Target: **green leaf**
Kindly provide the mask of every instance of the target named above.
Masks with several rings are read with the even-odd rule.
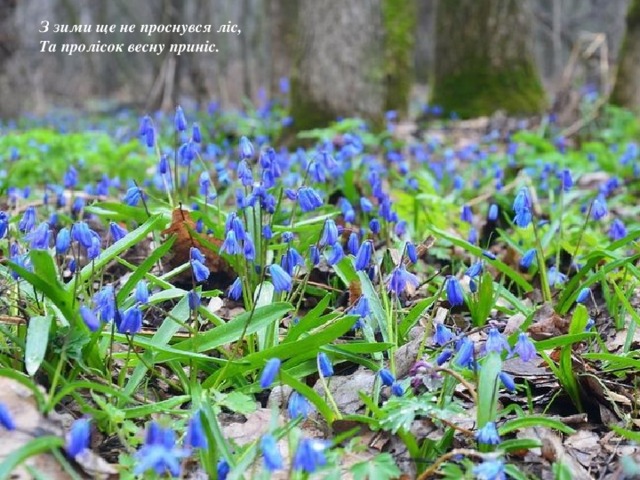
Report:
[[[44,358],[47,349],[50,329],[53,319],[51,315],[39,316],[31,317],[28,325],[25,349],[25,368],[28,374],[32,377],[37,372]]]
[[[374,326],[380,331],[383,342],[390,342],[390,337],[387,326],[387,316],[376,290],[368,276],[365,272],[357,272],[361,284],[362,294],[368,300],[371,312],[370,316],[374,322]]]
[[[397,466],[391,454],[387,453],[383,453],[377,455],[371,459],[354,464],[350,469],[354,478],[360,479],[379,480],[388,480],[398,478],[402,472]]]
[[[500,354],[496,352],[489,352],[485,359],[479,374],[478,385],[477,428],[481,430],[488,422],[495,421],[497,415],[498,385],[498,377],[502,369],[502,362]]]
[[[570,324],[569,329],[569,335],[576,335],[585,332],[586,325],[589,319],[589,315],[587,310],[585,306],[579,303],[574,311]]]
[[[29,458],[42,453],[49,452],[53,449],[64,447],[64,440],[60,437],[52,435],[41,436],[30,441],[21,447],[13,451],[5,457],[0,465],[0,479],[6,479],[11,477],[17,467],[23,463]]]
[[[256,402],[253,397],[238,391],[233,391],[228,393],[222,394],[220,399],[218,399],[216,403],[221,406],[223,406],[234,412],[246,415],[250,414],[256,410]]]
[[[436,295],[431,297],[425,298],[416,303],[404,317],[399,324],[398,331],[400,338],[405,338],[408,333],[419,320],[424,313],[436,300]]]
[[[558,420],[543,416],[536,415],[529,416],[511,419],[506,421],[498,430],[498,431],[501,436],[513,431],[525,428],[542,426],[550,429],[554,429],[569,435],[575,433],[575,430]]]

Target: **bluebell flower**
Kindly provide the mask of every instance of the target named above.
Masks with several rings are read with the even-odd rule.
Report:
[[[298,191],[298,200],[300,207],[303,212],[309,212],[314,210],[322,206],[323,202],[321,198],[313,188],[309,187],[301,187]]]
[[[93,332],[97,331],[100,326],[100,322],[95,313],[89,308],[84,305],[80,307],[79,312],[82,319],[85,324],[89,329],[89,330]]]
[[[356,271],[363,271],[368,267],[370,263],[373,250],[373,244],[371,240],[365,240],[361,245],[357,253],[355,260],[355,267]]]
[[[8,408],[4,403],[0,402],[0,424],[5,430],[12,431],[16,429],[16,426],[12,416]]]
[[[320,253],[318,247],[315,245],[311,245],[310,248],[309,252],[309,256],[311,263],[313,266],[317,266],[319,264],[320,260]]]
[[[70,457],[74,458],[85,450],[89,448],[90,444],[90,423],[89,419],[84,418],[73,421],[69,431],[66,436],[65,450]]]
[[[278,470],[283,468],[283,461],[275,439],[272,435],[268,434],[263,436],[260,442],[260,447],[266,469],[271,472]]]
[[[472,226],[469,230],[469,235],[468,233],[467,241],[471,244],[476,244],[478,240],[478,233],[476,228]]]
[[[63,184],[65,188],[70,189],[74,188],[77,184],[78,180],[78,175],[77,171],[73,165],[71,165],[64,174],[63,179]]]
[[[250,168],[246,160],[243,160],[239,162],[237,169],[237,175],[243,186],[247,187],[253,185],[253,176]]]
[[[197,310],[200,305],[201,301],[201,300],[200,296],[198,292],[194,290],[190,290],[187,295],[188,297],[188,302],[190,310],[193,311]]]
[[[391,386],[391,391],[394,396],[401,397],[404,395],[405,391],[403,386],[398,382],[394,382]]]
[[[324,183],[326,180],[325,168],[319,163],[314,161],[310,164],[308,169],[309,175],[314,182],[319,183]]]
[[[136,301],[142,304],[148,303],[149,299],[149,294],[148,285],[145,280],[140,280],[136,285],[135,294],[134,294]]]
[[[485,345],[484,350],[486,353],[493,352],[501,353],[504,351],[510,352],[510,348],[507,339],[495,328],[490,328],[488,334]]]
[[[91,234],[91,230],[86,222],[81,221],[74,224],[71,229],[71,235],[72,239],[76,241],[81,245],[86,248],[90,248],[92,246],[93,238]]]
[[[567,276],[561,272],[554,266],[548,269],[548,281],[550,286],[558,288],[564,284],[567,280]]]
[[[477,480],[506,480],[505,467],[503,462],[499,460],[486,460],[479,465],[478,465],[473,468],[473,473],[476,477]]]
[[[265,240],[269,240],[273,237],[273,233],[271,228],[270,225],[264,225],[262,228],[262,236]]]
[[[292,232],[288,231],[287,231],[282,234],[282,241],[285,243],[290,243],[292,242],[294,238],[294,234]]]
[[[454,339],[454,335],[448,327],[441,323],[437,323],[435,331],[433,338],[433,343],[438,346],[443,346],[449,342]]]
[[[519,263],[522,269],[528,270],[536,258],[536,249],[528,249],[524,254],[522,258]]]
[[[198,144],[202,142],[202,137],[200,128],[198,123],[194,123],[192,126],[192,138],[193,142],[198,143]]]
[[[9,217],[6,212],[0,211],[0,239],[5,237],[7,233],[9,225]]]
[[[334,375],[333,365],[332,365],[331,361],[327,355],[327,354],[323,352],[319,352],[317,356],[317,361],[319,370],[324,377],[330,377]]]
[[[229,474],[231,469],[229,464],[228,463],[225,459],[220,459],[222,460],[219,460],[216,468],[218,480],[226,480],[228,475]]]
[[[378,374],[381,381],[384,386],[392,386],[395,382],[396,380],[394,375],[387,369],[383,368],[378,371]]]
[[[101,238],[99,234],[95,231],[91,231],[91,246],[87,248],[87,259],[92,260],[99,256],[101,249]]]
[[[276,293],[283,292],[289,292],[292,287],[292,279],[290,275],[277,264],[272,264],[269,268],[269,272],[271,275],[273,285]]]
[[[289,398],[288,407],[287,406],[289,417],[292,419],[296,419],[299,417],[306,419],[311,412],[312,407],[306,398],[297,391],[293,391]]]
[[[585,304],[588,300],[590,296],[590,290],[588,287],[584,287],[579,293],[576,299],[576,302],[581,304]]]
[[[446,282],[446,293],[447,299],[451,307],[463,305],[465,300],[464,293],[460,284],[457,278],[453,276],[448,276]]]
[[[487,258],[491,259],[489,260],[494,260],[497,258],[495,254],[494,255],[491,251],[485,250],[483,250],[482,254]]]
[[[253,158],[255,151],[252,143],[246,136],[242,136],[239,143],[239,148],[240,158],[245,160]]]
[[[419,284],[418,278],[413,274],[407,271],[404,265],[400,263],[392,272],[389,278],[387,287],[388,291],[394,293],[398,296],[402,294],[409,286],[416,288]]]
[[[262,372],[260,379],[260,387],[264,389],[269,388],[275,379],[278,374],[280,367],[281,363],[280,359],[276,358],[270,358],[267,362]]]
[[[353,308],[352,313],[360,316],[362,319],[370,314],[369,300],[365,296],[361,296]]]
[[[491,204],[489,208],[487,218],[488,220],[493,222],[497,220],[499,214],[499,210],[497,205],[495,204]]]
[[[573,185],[573,181],[570,170],[568,169],[563,169],[559,174],[558,176],[561,182],[561,187],[565,192],[570,190]]]
[[[220,248],[220,253],[227,253],[230,255],[239,255],[243,253],[243,250],[238,242],[235,232],[231,230],[227,232],[225,239]]]
[[[30,248],[36,250],[47,250],[49,247],[51,232],[48,222],[42,222],[38,227],[32,230],[25,235],[25,240],[30,243]]]
[[[93,300],[95,306],[95,310],[99,315],[101,320],[106,323],[112,321],[115,317],[115,293],[112,285],[108,285],[104,287],[94,295]]]
[[[140,188],[136,186],[131,186],[127,191],[123,199],[126,204],[130,206],[136,206],[140,201],[142,197],[142,192]]]
[[[416,264],[418,259],[417,257],[417,253],[416,246],[411,242],[407,242],[406,246],[406,250],[407,256],[411,262],[411,263]]]
[[[21,233],[26,233],[33,229],[35,225],[36,221],[36,211],[34,206],[29,206],[25,211],[21,219],[18,224],[18,228]]]
[[[341,261],[344,257],[344,252],[342,246],[339,242],[337,242],[325,249],[324,255],[327,261],[328,265],[332,266],[336,264]]]
[[[237,277],[229,288],[228,293],[228,297],[236,301],[238,301],[240,298],[242,294],[242,283],[240,277]]]
[[[309,473],[313,473],[319,468],[325,465],[327,461],[325,454],[325,450],[327,449],[327,443],[323,441],[315,439],[304,438],[299,442],[293,461],[293,466],[294,470]]]
[[[352,232],[349,236],[347,243],[347,247],[348,251],[351,255],[357,255],[360,246],[358,234],[354,232]]]
[[[320,239],[319,244],[320,246],[331,245],[335,244],[338,240],[339,236],[338,229],[335,223],[331,218],[325,221],[323,230]]]
[[[474,352],[475,350],[473,342],[467,337],[463,337],[456,346],[457,354],[454,362],[457,366],[462,367],[469,367],[473,364],[474,358]]]
[[[196,411],[189,421],[185,441],[185,445],[191,448],[208,448],[208,443],[202,422],[202,415],[200,411]]]
[[[473,278],[478,276],[482,274],[484,265],[482,261],[478,261],[473,264],[466,270],[465,275],[470,277]]]
[[[499,377],[500,380],[503,385],[508,391],[512,393],[516,391],[516,388],[514,380],[510,375],[505,372],[500,372]]]
[[[600,193],[594,200],[592,204],[591,215],[592,219],[597,221],[601,219],[607,215],[608,210],[605,197]]]
[[[374,235],[376,235],[380,232],[381,226],[379,220],[376,218],[372,218],[369,223],[369,227],[371,231]]]
[[[471,224],[473,221],[473,213],[471,207],[467,205],[465,205],[462,207],[460,219],[464,222]]]
[[[175,433],[169,428],[163,428],[153,421],[148,428],[145,443],[142,447],[135,455],[137,463],[133,473],[139,475],[152,469],[156,474],[161,475],[168,473],[175,477],[179,476],[181,472],[181,459],[188,456],[188,451],[175,447]]]
[[[518,355],[522,361],[527,362],[532,360],[537,357],[536,349],[535,347],[525,332],[521,332],[518,337],[518,339],[513,349],[513,353]]]
[[[451,348],[446,348],[437,356],[436,360],[436,364],[439,366],[443,365],[445,363],[453,356],[454,352]]]
[[[118,327],[119,333],[134,334],[138,333],[142,326],[142,312],[137,306],[133,306],[126,310],[122,315],[122,319]]]
[[[513,209],[515,213],[514,223],[521,228],[526,228],[531,223],[532,219],[531,207],[532,205],[527,188],[521,188],[516,197],[513,204]]]
[[[487,422],[484,427],[478,430],[475,434],[476,439],[479,444],[488,445],[498,445],[500,442],[500,438],[498,434],[495,422]]]
[[[373,205],[371,201],[367,198],[365,197],[361,197],[360,202],[360,206],[362,211],[366,213],[370,213],[373,209]]]
[[[125,237],[128,233],[126,229],[122,227],[118,224],[114,222],[110,222],[109,227],[109,231],[114,242],[116,242]]]
[[[152,124],[147,129],[144,136],[146,145],[149,148],[153,148],[155,144],[155,130]]]
[[[185,131],[187,127],[187,123],[184,112],[181,106],[177,106],[174,118],[174,126],[176,131],[181,132]]]
[[[613,220],[613,221],[608,232],[608,237],[613,241],[617,241],[627,236],[627,230],[625,224],[617,218]]]

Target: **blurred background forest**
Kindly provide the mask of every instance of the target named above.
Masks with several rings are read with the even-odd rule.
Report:
[[[638,35],[633,27],[638,8],[627,0],[365,0],[350,2],[335,0],[160,0],[152,2],[57,0],[0,0],[0,116],[7,118],[27,113],[43,113],[53,107],[112,110],[127,106],[137,110],[170,109],[179,103],[205,108],[213,100],[225,108],[241,108],[248,99],[258,103],[283,89],[290,97],[292,113],[299,129],[314,126],[341,115],[358,115],[377,122],[388,109],[406,115],[411,99],[443,107],[444,113],[470,117],[504,111],[509,114],[536,114],[551,108],[570,111],[574,96],[587,95],[607,99],[612,92],[615,100],[633,107],[637,101],[636,75],[626,71],[640,63],[631,57],[638,54]],[[147,35],[142,33],[105,35],[93,33],[57,34],[56,42],[91,43],[95,42],[204,43],[207,39],[218,44],[219,54],[198,53],[172,56],[166,48],[163,54],[84,54],[40,53],[40,41],[49,37],[38,32],[41,19],[56,24],[211,24],[215,27],[230,21],[241,26],[242,34]],[[615,86],[616,70],[627,84]]]

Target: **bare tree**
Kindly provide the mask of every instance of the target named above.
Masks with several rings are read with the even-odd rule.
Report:
[[[432,102],[441,105],[446,111],[457,112],[462,118],[490,114],[497,110],[503,110],[512,114],[527,114],[540,112],[544,108],[545,98],[530,48],[530,37],[529,26],[531,19],[525,14],[523,3],[519,0],[449,0],[439,2],[437,10],[434,83]]]
[[[640,62],[640,0],[634,0],[629,4],[626,22],[627,28],[623,43],[621,50],[615,86],[611,98],[613,103],[638,111],[640,110]]]

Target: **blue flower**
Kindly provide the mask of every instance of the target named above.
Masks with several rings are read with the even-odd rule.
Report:
[[[290,275],[277,264],[272,264],[269,268],[269,272],[271,275],[273,285],[276,293],[283,292],[289,292],[292,287],[292,279]]]
[[[476,262],[472,265],[466,270],[465,275],[470,277],[473,278],[478,276],[483,273],[483,268],[484,266],[482,261],[477,261],[479,262]]]
[[[446,283],[446,293],[447,299],[451,307],[463,305],[465,300],[464,293],[460,284],[457,278],[453,276],[448,276]]]
[[[192,138],[193,142],[197,143],[201,143],[202,139],[201,131],[199,125],[200,124],[194,123],[192,126]]]
[[[141,449],[134,455],[138,463],[134,469],[134,474],[139,475],[152,469],[157,475],[162,475],[168,472],[175,477],[180,475],[181,471],[181,458],[186,457],[189,453],[185,450],[176,448],[175,443],[175,433],[169,428],[163,428],[153,421],[148,428],[145,443]]]
[[[66,438],[65,450],[70,457],[74,458],[85,450],[89,448],[90,440],[90,423],[88,419],[82,418],[73,422]]]
[[[357,253],[355,260],[355,267],[356,271],[361,271],[366,270],[370,263],[373,250],[373,244],[371,240],[365,240],[361,245]]]
[[[309,187],[301,187],[298,191],[298,200],[300,207],[303,212],[309,212],[314,210],[322,206],[323,202],[321,198],[313,188]]]
[[[311,412],[312,408],[310,404],[306,398],[297,391],[293,391],[289,398],[288,407],[287,406],[289,417],[292,419],[296,419],[299,417],[306,419]]]
[[[516,388],[515,383],[513,378],[505,372],[500,372],[499,377],[500,380],[503,385],[508,391],[512,393],[516,391]]]
[[[115,317],[115,293],[112,285],[107,285],[94,295],[93,300],[95,307],[95,311],[99,314],[102,321],[106,323],[112,321]]]
[[[532,206],[527,189],[522,187],[514,200],[513,209],[515,213],[514,223],[521,228],[526,228],[531,223],[532,219],[531,206]]]
[[[315,245],[311,245],[309,251],[309,256],[311,263],[313,266],[317,266],[319,264],[320,260],[320,253],[318,247]]]
[[[81,221],[74,224],[71,229],[71,235],[72,239],[76,241],[81,245],[86,248],[91,248],[93,241],[93,237],[91,233],[92,232],[86,222]]]
[[[506,480],[505,469],[504,463],[499,460],[487,460],[479,465],[473,468],[473,474],[476,476],[477,480]]]
[[[520,265],[523,269],[528,270],[536,258],[536,249],[530,249],[525,252],[525,253],[520,261]]]
[[[327,462],[325,451],[327,447],[327,443],[321,440],[313,439],[303,438],[298,445],[293,461],[293,466],[294,470],[310,473],[314,472],[320,467],[324,466]]]
[[[454,362],[457,366],[462,367],[470,367],[474,360],[474,352],[475,350],[473,342],[467,337],[463,337],[456,345],[457,354]]]
[[[478,240],[478,233],[475,227],[471,227],[469,231],[468,238],[468,242],[472,244],[476,244]]]
[[[330,377],[334,375],[334,371],[332,363],[327,354],[323,352],[319,352],[317,356],[317,361],[319,370],[323,377]]]
[[[487,422],[484,427],[478,430],[475,434],[476,439],[479,444],[488,445],[498,445],[500,442],[500,438],[497,431],[496,427],[495,422]]]
[[[145,280],[141,280],[136,284],[135,295],[134,293],[135,298],[139,303],[144,304],[148,303],[149,299],[149,292],[147,283]]]
[[[55,246],[57,255],[63,255],[69,250],[71,241],[70,232],[68,228],[62,228],[58,233],[56,240],[56,244]]]
[[[280,359],[276,358],[270,358],[267,362],[262,372],[260,379],[260,387],[263,389],[269,388],[275,379],[278,374],[281,363]]]
[[[190,259],[193,261],[197,261],[201,263],[205,263],[207,261],[206,260],[204,256],[198,248],[192,247],[190,249]]]
[[[460,219],[464,222],[471,224],[473,221],[473,213],[471,207],[467,205],[465,205],[462,207]]]
[[[395,382],[395,377],[387,368],[383,368],[378,371],[378,374],[383,385],[388,386],[392,386]]]
[[[272,230],[270,226],[271,225],[266,225],[262,227],[262,237],[267,240],[270,240],[273,236]]]
[[[493,352],[502,353],[502,351],[510,352],[510,348],[507,339],[495,328],[490,328],[488,334],[484,349],[485,353]]]
[[[411,262],[411,263],[416,264],[418,259],[417,256],[417,252],[416,247],[412,242],[408,242],[406,245],[406,250],[407,256]]]
[[[590,295],[590,290],[588,287],[584,287],[579,293],[576,299],[576,302],[581,304],[585,304],[588,300]]]
[[[379,220],[376,218],[372,218],[369,223],[369,227],[371,231],[374,235],[376,235],[380,232],[381,226]]]
[[[241,159],[249,159],[253,158],[255,151],[253,145],[246,136],[242,136],[239,143],[239,151]]]
[[[331,245],[335,244],[338,240],[339,236],[338,229],[334,221],[328,218],[325,222],[322,234],[319,243],[320,246]]]
[[[0,239],[5,237],[7,233],[9,225],[9,217],[6,212],[0,211]]]
[[[179,132],[185,131],[187,127],[187,124],[184,112],[181,106],[177,106],[174,118],[174,122],[175,130]]]
[[[565,192],[570,190],[573,185],[573,181],[570,170],[568,169],[563,169],[558,175],[559,178],[561,182],[561,186],[562,188]]]
[[[225,239],[220,248],[220,253],[227,253],[230,255],[239,255],[243,253],[243,250],[237,240],[235,232],[231,230],[227,232]]]
[[[327,261],[328,265],[332,266],[336,264],[341,261],[344,257],[344,253],[341,243],[337,242],[330,246],[326,249],[324,254]]]
[[[567,281],[567,276],[561,272],[557,270],[556,266],[552,266],[548,271],[548,279],[549,285],[557,288],[563,285]]]
[[[4,403],[0,402],[0,426],[9,431],[12,431],[16,429],[16,425],[8,408]]]
[[[196,411],[189,421],[185,441],[185,445],[191,448],[207,448],[208,443],[202,422],[202,416],[200,411]]]
[[[89,330],[93,332],[97,331],[100,326],[100,322],[95,313],[89,308],[84,305],[80,307],[79,312],[82,319],[85,324],[89,329]]]
[[[616,241],[624,238],[627,234],[627,230],[625,224],[617,218],[613,220],[613,221],[608,232],[608,236],[612,241]]]
[[[91,231],[91,246],[87,248],[87,256],[89,260],[93,260],[99,256],[101,249],[101,238],[97,232]]]
[[[592,204],[591,215],[592,219],[597,221],[601,219],[607,215],[608,210],[605,197],[600,193],[594,200]]]
[[[200,296],[198,292],[194,290],[190,290],[187,295],[188,298],[188,302],[190,310],[193,311],[197,310],[200,305],[201,301],[201,300]]]
[[[361,197],[360,202],[360,206],[362,211],[366,213],[370,213],[373,209],[373,205],[371,201],[367,198],[365,197]]]
[[[221,459],[218,463],[216,468],[217,472],[217,476],[218,480],[226,480],[227,477],[231,470],[229,465],[227,461],[223,459]]]
[[[272,435],[268,434],[261,438],[260,446],[265,466],[268,471],[272,472],[283,468],[283,461],[275,439]]]
[[[350,254],[355,256],[357,254],[360,247],[359,238],[357,233],[353,232],[349,235],[349,237],[347,243],[347,247],[348,251]]]
[[[439,366],[443,365],[446,362],[453,356],[454,352],[452,349],[446,348],[448,349],[444,349],[437,357],[436,360],[436,364]]]
[[[141,328],[142,324],[142,312],[137,306],[133,306],[125,311],[122,315],[122,319],[118,327],[119,333],[135,334],[139,332]]]
[[[519,334],[518,339],[512,351],[519,356],[522,361],[527,362],[535,359],[537,355],[535,347],[529,338],[524,332]]]
[[[439,346],[443,346],[449,342],[454,339],[454,335],[448,327],[441,323],[436,323],[436,330],[434,334],[433,339],[434,344]]]
[[[361,296],[358,301],[353,308],[352,313],[358,315],[362,318],[366,317],[370,312],[369,301],[365,296]]]
[[[242,160],[238,165],[237,170],[237,175],[243,186],[247,187],[253,185],[253,176],[250,168],[246,160]]]
[[[30,242],[30,248],[36,250],[47,250],[49,247],[51,233],[48,222],[42,222],[38,227],[34,229],[25,236],[26,241]]]
[[[304,259],[293,246],[289,246],[286,251],[284,255],[282,255],[280,264],[285,271],[290,275],[294,274],[295,267],[302,266],[305,264]]]
[[[142,197],[142,192],[140,188],[136,186],[128,188],[123,200],[126,204],[130,206],[137,206]]]
[[[491,204],[488,211],[487,218],[488,220],[493,222],[497,220],[499,214],[499,210],[497,205],[495,204]]]
[[[394,396],[400,397],[404,395],[405,391],[403,386],[398,382],[394,382],[391,386],[391,391]]]
[[[35,226],[36,220],[36,212],[35,207],[31,206],[27,208],[18,224],[18,228],[20,232],[25,233],[30,231]]]
[[[419,285],[419,280],[415,275],[407,271],[403,264],[401,264],[393,270],[388,282],[388,291],[394,293],[398,296],[402,294],[409,286],[416,287]]]
[[[242,294],[242,283],[240,277],[237,277],[229,288],[228,293],[228,297],[236,301],[238,301],[240,298]]]

